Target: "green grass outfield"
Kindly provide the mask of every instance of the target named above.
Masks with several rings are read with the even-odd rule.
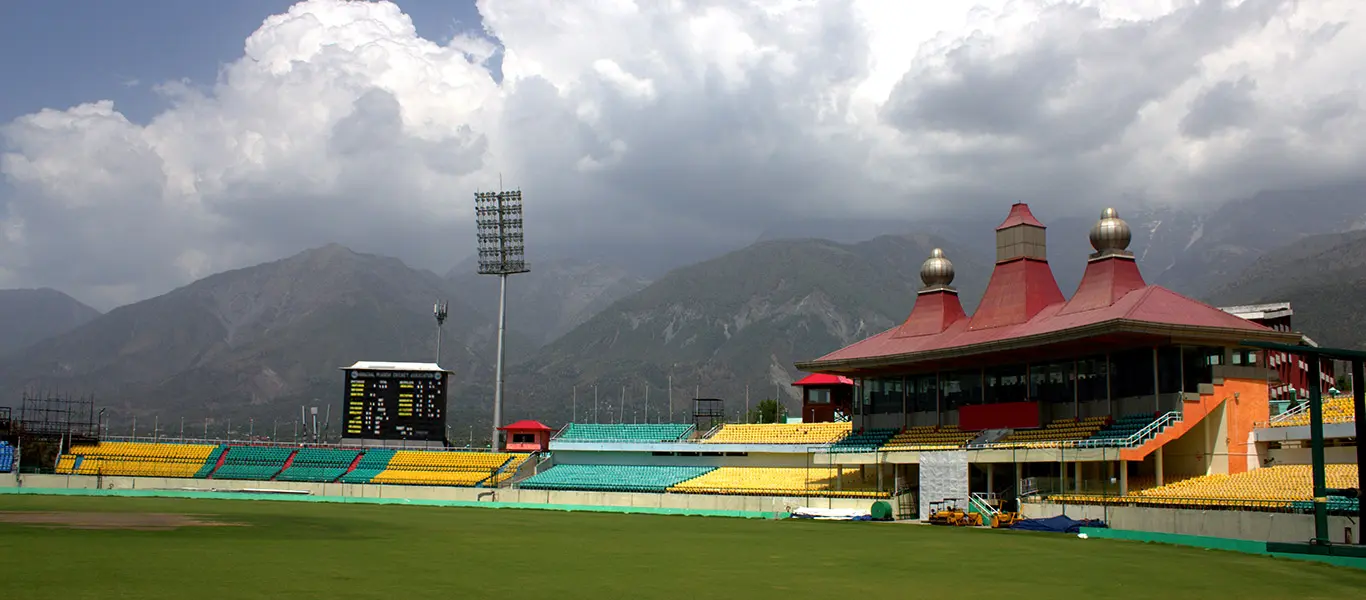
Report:
[[[246,527],[197,527],[163,531],[53,529],[0,522],[0,597],[18,600],[288,598],[444,598],[786,598],[1045,598],[1049,600],[1116,598],[1342,599],[1359,596],[1366,587],[1366,571],[1307,562],[1155,544],[1077,538],[1071,535],[966,530],[902,524],[795,521],[465,508],[254,501],[35,496],[0,496],[0,511],[160,512],[205,515]]]

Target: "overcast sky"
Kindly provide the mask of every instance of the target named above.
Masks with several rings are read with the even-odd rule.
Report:
[[[179,3],[132,0],[120,3],[2,3],[0,11],[0,79],[0,287],[54,286],[102,309],[154,295],[210,273],[269,260],[332,241],[443,272],[473,249],[471,193],[504,185],[525,192],[532,246],[563,247],[579,240],[641,247],[743,244],[777,219],[851,217],[908,219],[970,210],[1004,212],[1011,201],[1025,200],[1046,211],[1096,211],[1121,197],[1195,206],[1273,188],[1330,183],[1366,171],[1363,86],[1366,82],[1366,6],[1358,0],[1119,0],[1113,1],[701,0],[682,2],[483,0],[472,6],[449,2],[351,3],[334,0]]]

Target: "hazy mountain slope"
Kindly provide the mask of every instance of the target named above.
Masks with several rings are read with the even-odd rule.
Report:
[[[339,406],[342,381],[337,369],[358,360],[430,361],[435,357],[435,325],[430,308],[437,297],[449,299],[454,317],[446,324],[442,364],[456,372],[460,409],[473,412],[486,398],[492,381],[493,327],[488,317],[464,304],[446,281],[430,272],[411,269],[396,259],[355,253],[334,244],[274,262],[214,275],[158,297],[119,308],[75,330],[33,346],[29,351],[0,363],[0,389],[13,398],[23,390],[59,390],[79,394],[93,393],[117,415],[160,413],[162,418],[293,417],[302,403]],[[514,335],[510,341],[513,352],[525,351],[527,343]]]
[[[568,259],[549,259],[533,263],[531,272],[510,277],[508,287],[508,328],[524,336],[536,345],[543,345],[556,339],[587,320],[617,300],[643,289],[650,282],[623,269],[588,261]],[[488,314],[496,316],[499,289],[497,277],[476,274],[472,262],[467,261],[450,272],[447,277],[466,299]]]
[[[87,323],[101,315],[99,311],[86,305],[66,294],[50,288],[0,290],[0,356],[10,354],[46,339],[69,331]]]
[[[745,386],[754,400],[781,394],[792,404],[793,361],[814,357],[883,330],[904,319],[913,305],[920,266],[933,247],[943,247],[957,266],[964,304],[975,306],[991,269],[981,260],[943,240],[927,235],[882,237],[852,246],[821,240],[785,240],[762,242],[714,260],[675,270],[636,294],[623,298],[516,367],[509,380],[509,416],[555,420],[570,418],[572,389],[579,386],[581,419],[591,402],[592,386],[597,385],[600,403],[621,407],[622,386],[626,386],[626,419],[630,421],[633,409],[643,413],[644,388],[650,387],[655,414],[664,406],[671,374],[679,417],[694,391],[708,397],[724,397],[732,409],[743,407]]]
[[[1210,293],[1208,299],[1218,305],[1231,305],[1289,301],[1295,311],[1293,325],[1323,345],[1366,349],[1366,312],[1360,302],[1366,292],[1366,232],[1358,232],[1309,237],[1268,253],[1233,280]]]
[[[1366,226],[1366,184],[1355,183],[1321,188],[1263,192],[1249,198],[1228,202],[1203,217],[1197,238],[1171,268],[1164,271],[1153,271],[1151,277],[1155,282],[1192,295],[1204,296],[1236,278],[1269,252],[1286,248],[1312,236],[1358,230]]]

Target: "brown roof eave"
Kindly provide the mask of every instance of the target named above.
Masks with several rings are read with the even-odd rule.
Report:
[[[1261,331],[1231,328],[1164,324],[1122,319],[1116,319],[1098,323],[1052,332],[937,350],[864,358],[824,361],[818,360],[795,363],[795,368],[808,372],[837,372],[841,369],[855,370],[965,357],[1083,339],[1111,333],[1133,333],[1226,343],[1249,339],[1295,344],[1301,339],[1301,334],[1268,330]]]

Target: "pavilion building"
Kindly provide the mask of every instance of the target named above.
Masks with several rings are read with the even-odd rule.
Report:
[[[851,418],[855,430],[888,429],[937,432],[932,440],[943,441],[945,432],[960,432],[973,474],[972,490],[1002,491],[1013,488],[999,464],[1014,463],[1017,480],[1033,475],[1058,478],[1069,490],[1085,481],[1115,483],[1121,494],[1132,475],[1161,484],[1165,474],[1196,475],[1240,472],[1258,465],[1249,441],[1254,424],[1268,420],[1268,389],[1276,383],[1260,351],[1240,345],[1245,340],[1299,344],[1303,336],[1280,328],[1267,327],[1145,281],[1129,247],[1132,233],[1114,209],[1106,209],[1089,234],[1092,247],[1082,280],[1069,299],[1063,295],[1050,268],[1045,227],[1024,204],[1015,204],[996,232],[997,255],[993,273],[975,313],[965,312],[953,283],[955,271],[948,257],[937,248],[921,268],[922,285],[907,319],[896,327],[797,366],[804,371],[849,378],[857,384]],[[874,455],[830,457],[832,464],[892,464],[897,478],[910,478],[931,445],[908,443]],[[1137,418],[1145,434],[1092,445],[1075,438],[1094,429]]]

